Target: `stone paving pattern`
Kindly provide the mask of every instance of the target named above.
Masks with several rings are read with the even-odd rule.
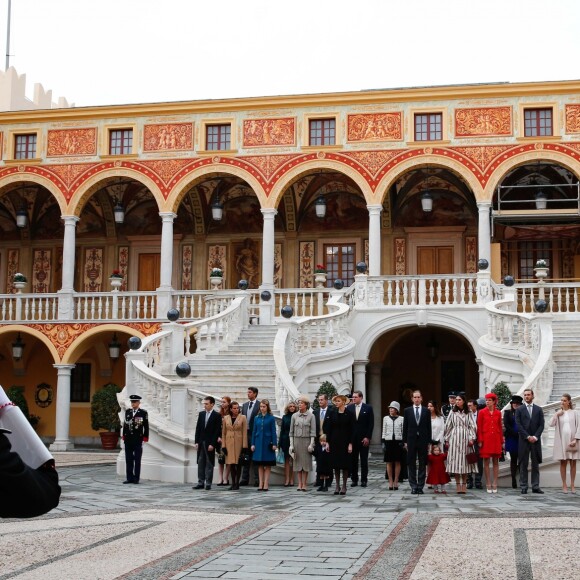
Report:
[[[11,547],[13,557],[22,561],[8,570],[0,562],[0,578],[123,578],[156,579],[160,578],[289,579],[304,577],[309,579],[494,578],[503,570],[502,578],[548,578],[552,580],[578,577],[572,569],[568,572],[569,556],[575,561],[580,538],[580,497],[549,488],[544,495],[519,495],[519,490],[501,489],[495,496],[478,489],[463,495],[435,495],[429,490],[422,496],[413,496],[405,483],[398,491],[388,491],[381,462],[373,464],[368,488],[349,488],[346,497],[312,491],[302,493],[293,488],[273,487],[266,494],[248,486],[237,492],[214,486],[211,491],[193,491],[190,485],[144,482],[138,486],[122,484],[116,473],[112,455],[109,463],[63,467],[59,469],[63,491],[60,507],[46,516],[32,521],[4,520],[0,527],[5,542],[14,526],[29,526],[27,539]],[[84,555],[60,560],[52,553],[53,564],[32,561],[30,544],[42,527],[73,527],[89,515],[109,523],[107,539],[81,549]],[[459,550],[463,561],[467,545],[479,552],[494,546],[494,559],[500,568],[481,569],[476,565],[455,569],[440,554]],[[115,559],[110,557],[111,570],[99,570],[90,563],[107,552],[105,544],[113,538],[128,554],[141,548],[138,558],[129,559],[129,565],[114,567]],[[153,526],[169,526],[170,535],[153,549],[145,550],[143,537],[162,538]],[[83,563],[83,575],[69,575],[73,559]],[[573,548],[563,559],[559,538],[565,539]],[[135,526],[129,532],[123,527],[123,518]],[[478,556],[479,564],[486,559]]]

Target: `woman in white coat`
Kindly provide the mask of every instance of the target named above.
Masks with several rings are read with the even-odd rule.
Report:
[[[575,493],[575,485],[576,467],[577,461],[580,457],[579,449],[580,443],[580,418],[577,412],[574,410],[570,395],[566,393],[561,396],[561,408],[553,415],[550,425],[555,427],[555,436],[554,441],[553,460],[560,460],[560,472],[562,483],[562,489],[564,493]],[[566,467],[568,463],[570,467],[570,487],[568,488],[566,480]]]

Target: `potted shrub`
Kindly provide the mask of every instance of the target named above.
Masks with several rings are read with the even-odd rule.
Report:
[[[312,406],[313,410],[319,409],[318,396],[322,394],[326,394],[328,398],[330,404],[333,397],[338,394],[336,387],[332,383],[328,381],[324,381],[320,386],[315,396]]]
[[[215,287],[219,286],[222,282],[223,276],[223,271],[221,268],[215,267],[211,269],[210,276],[210,281],[211,285]]]
[[[327,271],[323,264],[317,264],[314,270],[314,277],[317,288],[321,288],[325,286],[327,278]]]
[[[120,271],[121,270],[116,269],[114,270],[113,270],[109,278],[110,283],[112,288],[114,289],[119,288],[122,284],[123,280],[123,276]]]
[[[91,425],[93,430],[97,431],[104,428],[99,434],[101,438],[103,449],[115,449],[118,444],[120,427],[121,427],[119,416],[121,409],[117,399],[117,394],[121,392],[121,388],[117,385],[113,383],[108,383],[99,390],[95,392],[91,400]]]
[[[13,284],[14,288],[20,291],[25,288],[25,287],[27,283],[27,278],[21,273],[16,273],[13,277]]]
[[[511,399],[512,394],[507,384],[503,381],[500,381],[494,385],[494,388],[490,391],[498,396],[498,401],[497,408],[502,409],[508,404]]]
[[[536,261],[534,269],[535,276],[541,281],[545,279],[548,275],[549,270],[548,265],[546,261],[542,259]]]

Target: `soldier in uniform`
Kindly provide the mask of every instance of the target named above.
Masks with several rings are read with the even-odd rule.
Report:
[[[143,450],[142,443],[148,441],[149,433],[148,412],[140,408],[141,397],[137,395],[130,395],[131,409],[126,410],[122,434],[125,448],[126,470],[126,480],[122,483],[127,484],[139,484],[141,466],[141,459]]]
[[[448,393],[448,403],[443,405],[441,408],[441,410],[445,420],[446,420],[448,416],[455,405],[456,393],[457,392],[451,391],[449,392]]]

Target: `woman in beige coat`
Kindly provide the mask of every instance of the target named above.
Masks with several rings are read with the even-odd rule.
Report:
[[[575,485],[576,467],[577,461],[580,457],[579,447],[580,445],[580,418],[577,412],[573,410],[573,406],[570,395],[566,393],[561,396],[561,408],[553,415],[550,425],[555,427],[555,432],[553,454],[553,460],[560,460],[560,471],[562,483],[562,489],[564,493],[568,493],[568,487],[566,481],[566,465],[570,464],[570,473],[571,483],[569,488],[571,493],[575,493]]]
[[[230,414],[225,416],[222,423],[222,448],[226,457],[226,464],[231,467],[232,485],[227,489],[232,490],[239,490],[239,485],[241,473],[241,467],[239,464],[240,457],[243,450],[248,448],[247,431],[247,420],[245,416],[240,413],[240,405],[236,402],[232,402],[230,406]]]

